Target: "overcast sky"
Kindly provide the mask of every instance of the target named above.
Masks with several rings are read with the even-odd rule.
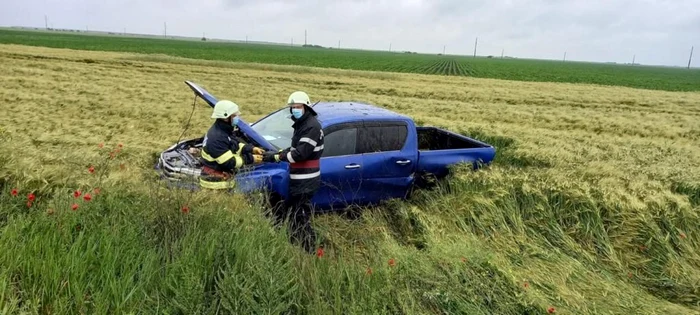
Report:
[[[472,54],[478,36],[478,54],[500,56],[502,48],[509,56],[560,60],[567,51],[567,60],[631,62],[634,54],[638,63],[686,66],[691,46],[698,48],[693,66],[700,66],[700,0],[488,0],[225,0],[121,0],[12,0],[3,2],[0,12],[0,26],[44,26],[44,15],[48,16],[49,24],[56,28],[72,28],[111,31],[156,34],[163,34],[163,23],[167,22],[168,35],[201,36],[226,39],[245,39],[270,41],[303,43],[304,29],[308,29],[308,43],[321,45],[346,47],[387,50],[391,42],[392,50],[407,50],[441,54],[444,45],[448,54]]]

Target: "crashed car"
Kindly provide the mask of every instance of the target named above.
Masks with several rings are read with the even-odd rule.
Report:
[[[313,105],[324,132],[324,152],[320,161],[321,179],[322,184],[312,201],[319,210],[343,209],[350,205],[362,206],[376,204],[384,200],[395,198],[406,198],[418,180],[427,176],[439,179],[449,174],[450,166],[467,163],[475,169],[490,163],[495,156],[495,148],[491,145],[472,138],[435,127],[418,127],[411,118],[370,104],[354,102],[319,102]],[[288,107],[284,107],[251,124],[241,119],[238,125],[237,135],[246,142],[271,151],[278,151],[290,146],[293,130]],[[178,142],[161,153],[156,168],[164,179],[174,184],[197,185],[200,168],[199,158],[203,137]],[[287,197],[289,163],[284,162],[243,166],[234,177],[236,191],[242,193],[264,192],[277,199]],[[207,91],[193,82],[184,81],[197,96],[213,107],[218,100]]]

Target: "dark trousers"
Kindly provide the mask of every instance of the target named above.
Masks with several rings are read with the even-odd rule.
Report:
[[[275,220],[277,224],[289,219],[289,232],[290,242],[300,245],[309,253],[315,253],[316,234],[311,225],[312,207],[311,200],[314,193],[305,193],[303,194],[290,195],[288,199],[280,203],[274,211]]]

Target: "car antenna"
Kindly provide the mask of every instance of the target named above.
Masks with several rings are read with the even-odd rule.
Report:
[[[192,110],[189,117],[186,125],[178,139],[176,143],[175,151],[180,152],[179,144],[186,131],[189,127],[191,119],[195,110],[196,105],[196,101],[198,97],[199,96],[195,93],[194,99],[192,105]]]

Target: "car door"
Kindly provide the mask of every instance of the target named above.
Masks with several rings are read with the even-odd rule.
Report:
[[[409,137],[409,126],[404,120],[365,121],[360,131],[358,149],[362,153],[363,175],[363,190],[367,192],[367,201],[374,203],[391,198],[404,198],[413,182],[413,176],[418,153],[417,148],[409,144],[417,142]]]
[[[346,207],[351,204],[362,204],[365,197],[361,187],[363,170],[362,155],[357,153],[358,134],[362,123],[342,123],[324,128],[324,151],[320,161],[321,177],[321,185],[313,200],[316,205],[325,210],[332,210]]]

